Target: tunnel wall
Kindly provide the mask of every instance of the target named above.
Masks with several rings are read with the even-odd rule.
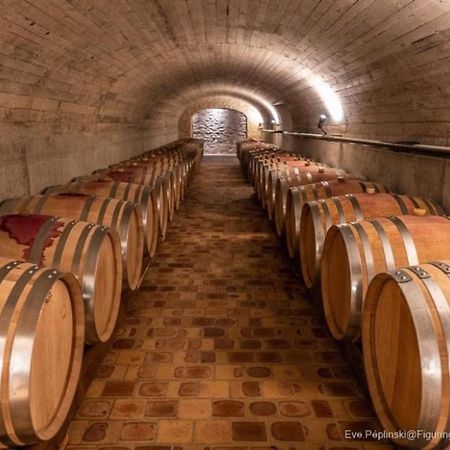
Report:
[[[115,162],[142,152],[144,148],[144,134],[142,128],[136,125],[112,124],[67,125],[61,126],[38,123],[33,125],[12,123],[1,123],[0,128],[1,137],[0,150],[0,200],[8,198],[37,193],[46,186],[68,182],[73,177],[89,173],[98,168],[105,167]]]
[[[267,139],[291,151],[299,152],[314,159],[322,161],[334,167],[338,167],[356,175],[363,176],[369,180],[383,183],[394,192],[427,198],[440,203],[449,215],[450,211],[450,159],[423,155],[415,155],[404,153],[399,153],[388,150],[367,146],[352,144],[328,142],[287,135],[282,136],[274,134],[267,134]]]

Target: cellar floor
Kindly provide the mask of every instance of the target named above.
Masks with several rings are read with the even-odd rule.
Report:
[[[356,381],[347,362],[327,332],[322,318],[311,302],[304,298],[303,288],[294,275],[282,246],[256,201],[251,186],[245,182],[236,157],[205,157],[181,209],[176,216],[140,289],[130,301],[126,316],[113,341],[107,357],[101,364],[69,431],[68,449],[209,450],[329,449],[344,448],[348,449],[391,448],[385,443],[344,440],[345,430],[376,429],[377,424],[366,396]]]

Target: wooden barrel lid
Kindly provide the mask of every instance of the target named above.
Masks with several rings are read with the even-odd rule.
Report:
[[[79,284],[73,275],[63,275],[55,269],[40,269],[31,263],[9,262],[0,257],[0,300],[2,304],[0,334],[5,345],[0,346],[2,380],[0,425],[2,442],[8,445],[23,445],[51,439],[60,429],[70,408],[79,378],[84,344],[84,311]]]

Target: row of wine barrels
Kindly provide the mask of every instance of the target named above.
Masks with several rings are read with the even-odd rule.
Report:
[[[306,203],[303,207],[300,222],[300,254],[301,268],[304,281],[308,288],[314,288],[320,286],[320,271],[323,247],[328,230],[334,225],[363,220],[367,218],[372,218],[398,215],[413,214],[418,211],[423,211],[427,214],[438,215],[442,212],[439,206],[423,199],[409,196],[385,193],[356,193],[338,197],[334,197]]]
[[[388,193],[386,188],[379,184],[345,177],[297,186],[290,183],[291,175],[281,175],[280,166],[273,163],[271,169],[277,184],[274,206],[276,228],[278,234],[285,230],[289,255],[300,265],[305,284],[312,289],[321,288],[322,303],[328,327],[335,338],[342,341],[362,342],[364,364],[369,390],[376,412],[384,430],[392,433],[394,442],[405,447],[434,449],[447,447],[450,430],[450,415],[447,399],[450,393],[450,221],[440,206],[426,199]],[[267,152],[256,153],[254,167],[277,156],[275,150],[270,156]],[[417,430],[414,436],[404,437],[405,430]],[[256,186],[259,175],[257,171],[253,179],[255,190],[262,189]]]
[[[161,148],[155,157],[145,157],[140,163],[130,164],[130,177],[139,170],[157,160],[158,173],[148,185],[131,184],[110,176],[80,178],[67,185],[48,188],[44,194],[4,201],[0,206],[0,332],[2,336],[0,348],[1,399],[0,406],[0,442],[7,446],[20,446],[53,439],[65,421],[77,388],[83,356],[84,343],[93,344],[106,341],[111,337],[118,317],[123,273],[131,289],[137,288],[140,280],[145,242],[149,257],[154,255],[160,230],[164,233],[173,211],[179,207],[190,177],[202,153],[202,145],[195,142],[186,150],[178,144]],[[125,174],[119,168],[121,178]]]
[[[296,160],[281,164],[278,163],[272,164],[272,168],[266,165],[262,165],[260,182],[261,200],[262,207],[267,210],[269,220],[273,220],[273,212],[275,209],[276,194],[277,184],[279,179],[285,180],[289,180],[293,185],[297,183],[305,184],[326,179],[331,179],[346,173],[343,171],[327,168],[320,164],[297,158]]]
[[[31,444],[37,441],[51,439],[61,427],[70,408],[79,378],[84,346],[84,313],[80,289],[76,279],[71,274],[63,274],[56,269],[40,268],[36,265],[0,257],[0,334],[1,338],[0,353],[1,394],[0,411],[0,440],[6,446],[15,446]]]
[[[151,187],[149,186],[115,181],[109,177],[103,177],[99,176],[88,179],[81,177],[74,181],[66,185],[53,186],[45,189],[41,194],[68,193],[82,193],[130,201],[140,205],[142,212],[143,225],[145,232],[145,240],[147,252],[151,258],[154,256],[157,248],[159,232],[159,220],[158,201],[162,201],[157,197],[161,195],[161,189],[158,190],[155,186]]]
[[[288,169],[288,160],[290,168],[296,165],[298,166],[305,166],[311,164],[299,155],[293,156],[293,154],[277,152],[277,157],[260,155],[253,157],[250,165],[251,177],[255,186],[257,196],[261,203],[263,208],[265,208],[266,196],[266,192],[269,186],[270,174],[274,171],[281,174],[279,175],[284,175]]]
[[[260,188],[263,192],[265,205],[262,206],[266,208],[269,220],[274,220],[275,216],[275,212],[277,208],[276,203],[280,200],[279,196],[284,194],[286,187],[307,184],[326,179],[333,179],[337,176],[345,175],[344,171],[327,168],[319,164],[304,160],[299,160],[299,162],[292,162],[288,164],[276,164],[270,171],[264,166],[262,170],[264,181],[264,185]],[[277,193],[281,188],[282,192],[278,192],[278,198]]]
[[[365,296],[370,281],[379,273],[399,267],[418,264],[435,259],[440,259],[450,256],[450,220],[442,216],[433,216],[419,217],[412,215],[400,215],[366,220],[334,226],[329,230],[325,241],[322,265],[322,295],[325,314],[330,331],[338,340],[358,340],[360,336],[360,320]]]
[[[117,182],[121,182],[132,185],[146,186],[154,191],[154,196],[158,218],[159,230],[162,240],[164,240],[166,235],[169,217],[170,202],[167,200],[171,198],[171,184],[168,180],[170,176],[164,174],[155,178],[153,175],[144,178],[140,172],[131,168],[114,170],[106,169],[98,171],[94,175],[79,177],[73,180],[74,182],[81,181],[93,181],[101,179],[111,180]]]
[[[278,178],[275,189],[274,204],[275,213],[274,215],[277,234],[281,237],[285,231],[285,222],[287,211],[286,209],[288,193],[290,188],[305,185],[313,185],[314,183],[330,181],[341,179],[344,180],[354,180],[358,181],[359,177],[347,174],[345,172],[338,169],[323,168],[323,169],[314,172],[306,171],[301,172],[285,177]]]
[[[150,163],[144,162],[122,167],[115,169],[108,169],[97,172],[100,174],[118,181],[149,186],[159,192],[159,197],[156,204],[159,205],[158,213],[161,217],[160,228],[161,234],[164,239],[167,227],[167,222],[171,222],[174,216],[174,212],[179,208],[180,202],[183,197],[187,182],[185,179],[188,175],[188,169],[184,165],[178,164],[169,170],[159,172],[154,170]]]
[[[32,196],[4,201],[0,206],[0,214],[40,214],[71,218],[95,224],[107,226],[118,231],[122,253],[124,278],[130,289],[134,290],[138,287],[142,270],[144,237],[142,223],[142,213],[140,208],[133,203],[115,199],[80,193],[64,193]]]
[[[342,176],[334,180],[320,182],[301,185],[289,188],[287,192],[285,211],[285,229],[287,249],[290,257],[294,259],[299,258],[299,243],[301,214],[303,206],[307,202],[336,197],[348,194],[361,193],[382,193],[388,191],[386,187],[377,183],[354,180]]]
[[[299,183],[307,183],[336,177],[345,173],[344,171],[338,171],[327,169],[321,164],[297,157],[289,161],[285,161],[282,163],[276,162],[267,164],[260,161],[256,172],[255,188],[263,209],[270,209],[268,217],[272,220],[272,213],[274,206],[277,180],[281,177],[289,177],[298,180]]]
[[[254,148],[249,150],[241,150],[241,156],[240,161],[241,167],[244,173],[247,177],[250,182],[253,182],[251,168],[253,164],[254,158],[264,154],[268,154],[269,149],[265,148],[258,148]]]
[[[0,215],[0,245],[2,258],[21,259],[40,266],[54,268],[64,273],[72,273],[77,279],[81,287],[85,313],[86,342],[90,344],[107,341],[112,336],[119,310],[122,281],[122,262],[119,236],[115,230],[81,221],[43,215]]]
[[[261,141],[257,141],[253,139],[249,139],[242,141],[238,142],[236,148],[237,152],[237,156],[241,164],[242,170],[246,173],[249,154],[258,151],[266,151],[275,148],[275,146]]]

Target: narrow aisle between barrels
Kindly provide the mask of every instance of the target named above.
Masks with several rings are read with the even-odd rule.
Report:
[[[220,450],[349,448],[356,449],[382,448],[383,444],[343,440],[346,432],[378,428],[367,396],[356,381],[347,362],[330,336],[319,313],[303,295],[303,288],[293,274],[290,263],[269,223],[255,200],[252,188],[243,177],[237,159],[233,157],[205,157],[184,202],[139,290],[129,303],[127,314],[111,345],[111,349],[100,367],[70,428],[68,449],[91,449],[189,450],[198,449]]]

